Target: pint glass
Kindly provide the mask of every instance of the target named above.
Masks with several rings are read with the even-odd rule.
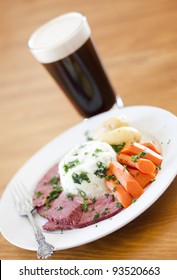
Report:
[[[60,16],[48,22],[35,31],[31,36],[28,43],[29,49],[36,59],[45,67],[82,116],[89,117],[108,110],[116,103],[116,96],[97,52],[86,17],[80,13],[76,12],[72,12]]]

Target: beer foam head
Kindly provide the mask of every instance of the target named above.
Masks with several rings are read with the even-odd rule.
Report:
[[[39,62],[44,63],[50,63],[64,58],[71,54],[77,50],[87,41],[90,36],[91,32],[85,16],[80,13],[75,12],[71,12],[60,16],[50,21],[39,28],[32,34],[28,42],[28,46],[30,51]]]

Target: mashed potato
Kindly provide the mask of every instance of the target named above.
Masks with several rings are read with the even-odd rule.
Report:
[[[70,193],[74,195],[78,195],[82,190],[89,198],[97,197],[108,192],[104,182],[105,173],[111,161],[116,161],[116,153],[109,144],[103,142],[97,141],[89,141],[77,146],[70,151],[61,161],[59,165],[59,171],[61,182],[62,187],[65,192]]]

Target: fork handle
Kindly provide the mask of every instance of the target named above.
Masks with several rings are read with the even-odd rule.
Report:
[[[39,242],[37,241],[43,238],[45,238],[41,230],[38,225],[35,221],[31,212],[27,212],[29,213],[27,214],[33,228],[35,235],[36,241]]]
[[[55,250],[54,246],[50,244],[45,241],[45,237],[42,232],[37,223],[36,223],[34,218],[31,212],[28,212],[27,215],[32,226],[35,234],[36,241],[37,241],[39,246],[38,247],[37,254],[38,258],[42,258],[43,259],[48,257],[52,255]]]

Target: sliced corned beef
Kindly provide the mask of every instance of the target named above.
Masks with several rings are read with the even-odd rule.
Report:
[[[77,196],[69,197],[66,193],[62,191],[59,196],[46,205],[47,200],[53,190],[53,185],[49,181],[54,177],[59,178],[58,173],[58,165],[53,166],[47,173],[40,181],[36,187],[34,196],[33,197],[33,204],[37,206],[37,210],[39,214],[47,219],[47,223],[42,227],[48,231],[52,231],[60,229],[63,230],[67,229],[82,228],[92,224],[96,223],[113,216],[122,210],[123,208],[113,194],[111,193],[98,197],[95,201],[87,200],[88,207],[87,211],[84,211],[82,205],[83,201],[83,197]]]
[[[58,172],[58,164],[57,164],[53,166],[45,175],[38,183],[35,189],[35,191],[33,197],[33,204],[38,207],[45,205],[47,199],[50,195],[50,193],[53,189],[52,184],[48,182],[55,176],[55,177],[59,177]]]

